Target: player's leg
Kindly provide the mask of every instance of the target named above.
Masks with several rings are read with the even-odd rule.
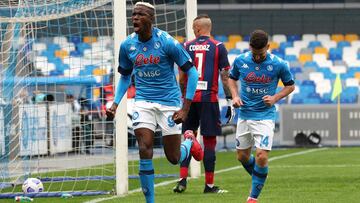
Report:
[[[139,173],[142,190],[144,194],[147,203],[154,203],[154,171],[152,159],[153,155],[153,146],[154,134],[156,126],[155,121],[155,113],[153,107],[151,103],[145,102],[135,102],[133,110],[133,126],[136,138],[138,143],[139,149],[140,162],[139,167]]]
[[[198,103],[192,103],[189,111],[187,119],[182,125],[182,133],[185,133],[186,130],[193,130],[195,136],[195,138],[197,134],[197,130],[199,126],[199,107]],[[186,190],[188,173],[188,169],[191,159],[191,154],[190,156],[180,163],[180,178],[173,189],[174,192],[181,193],[185,191]]]
[[[271,120],[263,120],[261,121],[251,121],[250,128],[254,135],[255,145],[257,149],[256,150],[255,164],[252,176],[252,184],[251,191],[250,195],[248,199],[250,200],[256,200],[259,196],[265,183],[268,173],[268,155],[272,147],[273,138],[274,122]]]
[[[185,160],[190,154],[191,149],[193,145],[193,139],[185,139],[181,144],[181,124],[177,125],[172,119],[172,114],[180,108],[176,107],[162,105],[159,105],[156,112],[156,121],[162,130],[164,150],[166,156],[170,163],[175,164],[179,164]]]
[[[135,135],[138,143],[139,149],[140,160],[139,173],[142,189],[145,196],[146,200],[147,203],[153,203],[154,201],[154,171],[152,159],[153,155],[153,147],[154,131],[151,130],[146,128],[140,128],[135,130]]]
[[[251,153],[252,146],[254,145],[254,140],[248,126],[248,121],[239,119],[237,124],[236,139],[237,157],[238,161],[240,161],[244,168],[249,174],[251,176],[255,165],[255,159],[253,155]]]
[[[216,154],[215,150],[217,141],[216,138],[217,135],[221,135],[221,129],[220,112],[218,103],[216,102],[212,103],[206,102],[201,104],[201,119],[200,117],[201,125],[200,123],[201,129],[201,135],[203,136],[204,152],[204,157],[203,161],[205,172],[205,184],[204,193],[223,193],[228,191],[219,188],[218,186],[214,186],[214,174],[215,168]]]

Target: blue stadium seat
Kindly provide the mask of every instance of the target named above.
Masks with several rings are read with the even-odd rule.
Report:
[[[317,92],[313,92],[308,94],[308,98],[313,98],[320,99],[321,98],[320,94],[316,93]]]
[[[286,104],[286,102],[287,104],[286,99],[282,99],[276,102],[276,103],[281,105],[282,104]]]
[[[284,60],[289,61],[289,62],[292,61],[298,61],[297,56],[295,55],[285,55]]]
[[[308,45],[308,48],[313,48],[313,49],[317,47],[321,47],[322,45],[320,41],[310,41]]]
[[[349,104],[357,103],[357,97],[341,97],[340,99],[340,103]]]
[[[228,37],[225,35],[216,35],[215,34],[214,39],[221,42],[227,42],[228,41]]]
[[[357,87],[348,87],[343,90],[343,94],[350,95],[357,95],[359,92],[359,88]]]
[[[291,42],[296,41],[297,41],[301,40],[301,36],[296,34],[292,35],[287,35],[287,41]]]
[[[42,51],[40,55],[43,56],[44,56],[48,58],[55,57],[54,52],[54,50],[50,50],[46,49],[47,50]]]
[[[304,104],[320,104],[320,98],[305,98],[304,100]]]
[[[64,75],[64,71],[55,70],[51,70],[53,71],[50,71],[50,76],[60,76]]]
[[[350,42],[348,41],[339,41],[337,44],[337,46],[338,48],[343,49],[344,47],[348,47],[351,46]]]
[[[242,53],[240,49],[232,48],[234,49],[230,49],[228,53],[229,54],[236,54],[237,55]]]
[[[338,60],[342,60],[342,49],[340,48],[330,48],[329,53],[329,59],[333,61]]]
[[[335,102],[333,101],[329,98],[321,98],[320,100],[320,104],[331,104]]]
[[[75,57],[82,57],[83,55],[84,54],[79,51],[75,50],[70,52],[70,56]]]
[[[47,45],[47,50],[54,51],[56,50],[60,50],[61,49],[59,45],[58,44],[50,43],[48,44]]]
[[[302,71],[301,67],[292,67],[291,69],[290,67],[290,72],[294,75],[297,73],[301,73]]]
[[[291,104],[303,104],[304,102],[302,98],[297,98],[293,97],[291,101]]]
[[[318,65],[315,61],[307,61],[306,63],[305,61],[304,68],[308,68],[313,67],[317,70],[319,66]]]
[[[243,41],[247,41],[246,42],[250,41],[250,35],[246,35],[244,36],[243,37]]]
[[[308,96],[309,94],[317,92],[314,90],[316,90],[315,85],[301,85],[299,86],[300,90],[300,94],[304,96]]]
[[[285,53],[285,49],[288,47],[293,47],[293,42],[287,41],[285,42],[281,42],[279,46],[279,48],[282,52],[284,54]]]
[[[315,86],[315,82],[311,80],[304,80],[302,83],[302,85],[308,86],[307,85]]]
[[[87,43],[78,43],[76,46],[76,50],[83,54],[85,49],[91,49],[91,45]]]
[[[76,36],[70,36],[68,41],[69,41],[75,44],[76,45],[81,42],[82,42],[82,37]]]

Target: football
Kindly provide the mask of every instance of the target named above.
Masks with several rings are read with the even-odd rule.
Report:
[[[22,189],[24,193],[33,193],[42,192],[44,189],[42,182],[39,179],[35,178],[29,178],[27,179],[26,179],[22,186]]]

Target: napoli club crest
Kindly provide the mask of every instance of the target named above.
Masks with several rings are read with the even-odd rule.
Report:
[[[273,70],[273,66],[272,65],[268,65],[267,68],[268,71],[272,71]]]
[[[159,49],[161,46],[160,42],[155,42],[154,47],[154,49]]]

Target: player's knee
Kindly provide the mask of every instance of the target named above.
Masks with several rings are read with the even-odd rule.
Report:
[[[172,157],[167,157],[168,160],[171,164],[176,165],[178,164],[179,160],[179,158],[174,156],[170,156]]]
[[[256,162],[261,166],[266,166],[268,161],[268,154],[265,152],[258,152],[256,155]]]
[[[239,161],[242,163],[247,163],[249,161],[250,157],[250,155],[246,153],[242,152],[238,152],[237,155],[238,162]]]
[[[143,146],[139,146],[139,154],[142,156],[140,157],[151,158],[152,156],[152,148],[147,147],[146,145],[141,145]]]

